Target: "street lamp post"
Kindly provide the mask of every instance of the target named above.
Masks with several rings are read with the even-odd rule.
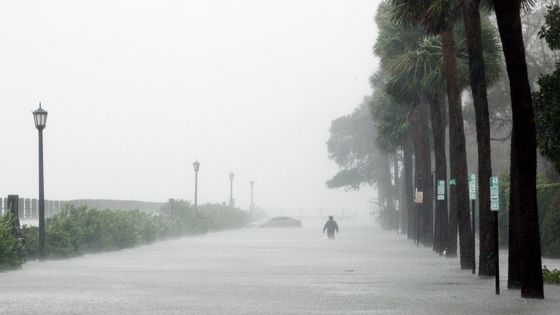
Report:
[[[252,180],[250,181],[251,195],[251,200],[250,209],[251,211],[254,210],[254,181]]]
[[[194,202],[194,206],[197,207],[197,187],[198,177],[198,173],[200,166],[200,164],[196,159],[194,163],[193,162],[193,166],[195,173],[195,187]]]
[[[229,175],[230,181],[230,207],[234,208],[233,207],[234,205],[233,196],[233,187],[234,173],[232,172],[231,171]]]
[[[45,205],[44,196],[43,154],[43,130],[46,126],[47,116],[48,114],[46,110],[42,109],[40,102],[39,104],[39,108],[33,112],[34,119],[36,128],[38,129],[38,141],[39,163],[39,206],[38,204],[39,212],[39,233],[38,256],[41,258],[45,256],[44,248],[45,242],[45,222],[44,203]]]

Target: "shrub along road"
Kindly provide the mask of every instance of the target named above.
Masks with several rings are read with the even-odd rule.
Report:
[[[480,279],[467,271],[460,271],[457,259],[437,257],[429,248],[417,248],[401,236],[379,229],[372,224],[347,221],[340,221],[341,235],[335,242],[324,239],[321,234],[321,221],[308,222],[304,220],[302,229],[276,229],[250,228],[213,233],[164,241],[125,250],[86,255],[68,260],[54,260],[25,263],[22,270],[0,273],[0,314],[54,313],[81,314],[128,314],[189,313],[318,314],[332,313],[361,314],[556,314],[560,308],[560,286],[545,285],[546,300],[542,301],[522,300],[517,292],[509,292],[504,288],[500,297],[494,296],[494,279]],[[558,268],[558,261],[546,261],[552,267]]]

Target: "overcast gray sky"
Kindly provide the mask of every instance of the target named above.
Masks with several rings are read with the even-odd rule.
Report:
[[[249,180],[255,180],[255,202],[265,208],[341,208],[366,213],[374,189],[367,187],[358,193],[327,189],[324,182],[337,171],[336,164],[328,159],[326,145],[331,120],[351,112],[370,91],[368,79],[378,64],[371,53],[377,30],[373,20],[378,2],[372,0],[66,0],[5,0],[0,3],[0,141],[3,148],[0,158],[0,195],[12,193],[33,197],[37,196],[37,136],[31,113],[41,101],[49,114],[45,137],[45,191],[47,199],[100,198],[164,201],[171,197],[192,199],[194,186],[192,161],[200,160],[199,202],[223,202],[229,197],[229,171],[235,172],[234,191],[238,206],[247,207],[249,202]]]

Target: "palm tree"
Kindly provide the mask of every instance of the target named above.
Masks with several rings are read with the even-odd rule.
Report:
[[[423,244],[431,245],[433,236],[432,215],[432,205],[431,158],[430,151],[428,119],[426,113],[427,104],[420,102],[419,91],[403,76],[395,75],[395,71],[390,64],[398,61],[392,58],[409,51],[408,44],[414,44],[410,42],[402,41],[397,28],[387,31],[396,25],[383,23],[388,21],[387,14],[383,15],[383,7],[381,7],[376,19],[382,30],[375,48],[376,53],[380,55],[382,60],[382,69],[392,70],[386,73],[387,79],[384,89],[392,98],[396,104],[404,104],[408,110],[408,123],[415,132],[410,134],[410,140],[411,146],[406,145],[406,149],[412,149],[414,153],[416,185],[421,184],[424,192],[424,203],[419,205],[415,215],[408,216],[409,220],[413,218],[414,231],[418,233]],[[405,166],[407,163],[407,158],[405,153]]]
[[[510,266],[508,272],[510,277],[519,279],[522,297],[544,299],[542,274],[536,186],[536,135],[530,86],[528,78],[527,67],[520,15],[523,0],[493,0],[494,7],[503,49],[509,79],[513,121],[511,143],[510,188],[510,202],[509,217],[510,223],[509,254]]]
[[[404,183],[400,186],[405,193],[399,194],[398,189],[398,161],[399,151],[406,150],[406,143],[409,136],[409,117],[410,108],[394,102],[384,91],[385,80],[383,71],[379,71],[370,80],[374,91],[369,103],[370,110],[377,129],[377,143],[381,150],[387,153],[395,155],[393,164],[395,177],[394,194],[396,200],[400,194],[403,198],[400,203],[402,205],[400,213],[402,221],[407,220],[409,210],[412,206],[408,204],[407,199],[411,195],[412,191],[406,183],[407,174],[411,172],[406,163],[403,163],[404,171],[400,181]],[[392,225],[397,229],[399,219],[396,215],[391,218],[393,220]],[[403,152],[403,158],[406,153]]]
[[[402,102],[421,99],[421,103],[430,104],[432,128],[436,161],[436,170],[435,174],[438,179],[446,180],[445,129],[445,119],[439,117],[445,113],[444,107],[445,79],[442,73],[442,45],[440,40],[436,37],[427,36],[425,32],[418,28],[404,27],[390,20],[391,7],[384,2],[380,7],[379,13],[376,19],[380,32],[375,48],[376,53],[381,57],[382,65],[390,70],[387,71],[394,76],[387,85],[390,93],[395,95]],[[483,36],[485,48],[488,52],[485,56],[488,62],[489,81],[495,81],[498,76],[498,57],[496,45],[495,33],[486,19],[483,29]],[[437,202],[436,207],[434,245],[436,252],[444,249],[446,245],[439,243],[441,237],[445,238],[447,219],[446,202]],[[458,84],[461,90],[465,88],[468,80],[466,79],[467,57],[464,41],[460,40],[457,55],[460,70],[458,78]],[[459,26],[457,35],[460,39],[465,37],[463,29]],[[406,89],[407,93],[402,92]]]
[[[446,181],[447,179],[447,158],[445,144],[445,131],[446,127],[445,110],[445,102],[443,93],[435,93],[429,102],[430,104],[430,110],[434,143],[435,163],[435,169],[436,179]],[[435,210],[434,249],[438,253],[444,252],[446,248],[446,242],[448,238],[448,203],[444,200],[441,201],[437,200]]]
[[[427,0],[391,0],[393,7],[393,15],[396,21],[406,26],[415,25],[421,25],[429,34],[439,34],[442,44],[443,68],[445,79],[449,111],[450,175],[456,182],[456,186],[451,186],[450,193],[450,202],[451,207],[450,216],[448,254],[456,254],[456,224],[454,220],[456,214],[459,231],[461,269],[471,269],[474,255],[474,245],[470,236],[471,232],[468,197],[466,152],[464,130],[459,85],[457,71],[456,51],[454,35],[454,22],[458,17],[457,7],[444,0],[433,1]],[[431,10],[434,6],[434,2],[438,3],[440,10]]]
[[[484,46],[481,28],[480,0],[463,0],[462,5],[462,12],[469,58],[469,70],[470,83],[475,111],[478,155],[479,217],[480,244],[479,249],[479,276],[495,276],[495,256],[490,254],[496,252],[496,236],[494,232],[495,218],[490,209],[490,196],[489,179],[492,175],[490,137],[490,125],[488,108],[487,85],[485,74],[486,70],[484,62],[483,47],[495,49],[497,45],[488,44]]]

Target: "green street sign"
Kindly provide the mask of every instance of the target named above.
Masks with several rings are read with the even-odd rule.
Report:
[[[491,211],[499,211],[499,181],[498,177],[494,176],[490,178],[490,191]]]
[[[449,185],[456,185],[456,179],[449,179]]]
[[[470,174],[468,177],[469,196],[469,199],[472,200],[476,200],[476,175],[474,174]]]
[[[437,200],[445,200],[445,180],[438,180],[437,187]]]

